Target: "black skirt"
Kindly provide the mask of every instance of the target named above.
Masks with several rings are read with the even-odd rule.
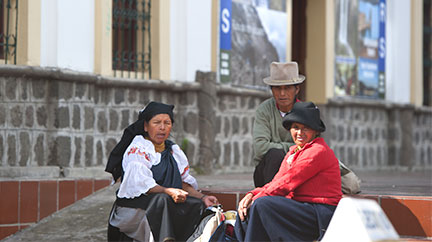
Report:
[[[141,195],[140,197],[132,199],[124,199],[117,198],[116,205],[122,207],[140,208],[146,211],[146,215],[155,241],[175,240],[176,241],[186,241],[193,232],[199,223],[205,207],[204,203],[198,198],[188,196],[184,203],[175,203],[169,195],[162,193],[154,193],[147,195]]]
[[[267,196],[256,199],[248,212],[247,218],[242,222],[238,215],[235,226],[235,232],[236,236],[239,241],[311,241],[318,240],[324,233],[327,228],[336,207],[331,205],[300,202],[280,196]]]

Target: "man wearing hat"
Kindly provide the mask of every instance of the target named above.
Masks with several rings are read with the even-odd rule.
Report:
[[[294,145],[291,135],[285,129],[282,125],[282,119],[292,108],[294,103],[298,101],[297,96],[300,90],[299,84],[303,83],[305,76],[298,74],[298,64],[294,62],[281,63],[273,61],[270,65],[270,76],[263,79],[264,83],[270,86],[273,96],[260,104],[256,111],[254,122],[253,132],[254,161],[256,166],[254,174],[254,183],[256,187],[260,187],[272,180],[279,169],[280,165],[290,146]]]

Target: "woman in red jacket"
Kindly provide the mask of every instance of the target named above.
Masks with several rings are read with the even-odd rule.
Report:
[[[238,206],[238,215],[235,228],[236,236],[239,241],[313,241],[322,238],[336,207],[342,196],[340,171],[337,159],[320,134],[325,131],[325,126],[320,117],[319,109],[312,102],[297,102],[283,120],[283,125],[291,134],[296,145],[292,146],[284,159],[278,172],[272,181],[247,193]]]

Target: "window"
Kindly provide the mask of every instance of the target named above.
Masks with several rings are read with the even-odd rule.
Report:
[[[4,64],[13,63],[11,64],[16,64],[17,31],[18,0],[0,0],[0,59],[2,59]]]
[[[150,14],[151,0],[113,0],[112,21],[113,33],[112,38],[113,47],[112,51],[114,76],[126,77],[130,78],[149,79],[151,78],[151,62],[150,27]]]

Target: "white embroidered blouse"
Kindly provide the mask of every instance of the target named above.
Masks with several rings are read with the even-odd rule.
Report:
[[[124,171],[124,176],[117,195],[120,198],[134,198],[146,193],[157,184],[153,178],[153,175],[151,170],[152,166],[160,163],[161,157],[161,153],[156,152],[153,143],[142,136],[138,135],[133,140],[123,155],[122,167]],[[186,156],[177,144],[172,145],[173,156],[176,161],[183,182],[190,184],[194,189],[198,189],[197,181],[189,172],[189,164]]]

